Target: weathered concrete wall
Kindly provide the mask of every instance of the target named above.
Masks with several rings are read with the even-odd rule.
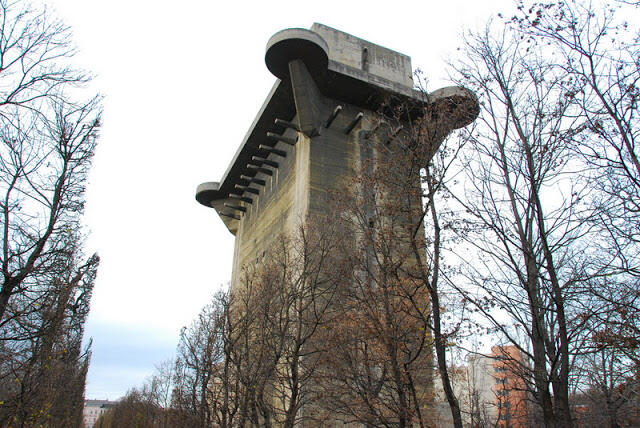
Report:
[[[408,123],[378,126],[380,109],[402,105],[408,107],[411,120],[421,113],[439,112],[433,115],[433,129],[439,130],[432,138],[433,153],[449,131],[469,124],[478,110],[476,97],[465,88],[444,88],[427,96],[414,90],[410,57],[320,24],[314,24],[311,30],[289,29],[278,32],[267,43],[265,62],[270,71],[278,78],[221,181],[202,183],[195,192],[197,201],[216,210],[235,237],[232,287],[237,286],[242,268],[268,257],[275,240],[282,234],[294,237],[300,226],[317,215],[330,218],[336,214],[328,200],[328,193],[354,184],[353,179],[366,168],[367,173],[389,170],[391,179],[378,179],[375,186],[356,186],[358,207],[367,211],[350,214],[366,221],[365,233],[350,235],[366,262],[373,261],[375,245],[365,239],[372,235],[389,246],[389,255],[398,255],[404,272],[414,272],[407,278],[419,278],[425,269],[426,253],[423,248],[417,249],[414,234],[425,236],[420,226],[422,202],[418,166],[411,170],[406,166],[417,164],[386,155],[394,152],[394,142],[411,141]],[[427,351],[418,362],[420,369],[416,378],[418,402],[430,403],[432,399],[432,354]],[[255,169],[256,158],[266,158],[275,164],[263,165],[270,174]],[[319,410],[305,404],[303,413],[310,416]],[[286,158],[273,153],[274,148],[286,152]],[[249,188],[257,189],[252,192],[244,188],[250,180]],[[422,166],[431,158],[425,155]],[[407,195],[407,188],[416,192]],[[254,180],[264,180],[264,186]]]
[[[253,199],[253,204],[249,205],[245,204],[247,210],[239,224],[235,239],[233,275],[232,284],[236,283],[239,273],[243,266],[259,261],[269,253],[269,248],[280,234],[295,235],[302,222],[311,214],[332,215],[327,205],[327,192],[345,184],[359,168],[360,160],[360,152],[359,129],[376,114],[365,110],[365,117],[355,129],[347,135],[345,130],[354,117],[363,109],[335,100],[327,99],[322,108],[322,114],[329,115],[338,104],[344,108],[329,128],[323,128],[321,135],[310,138],[298,132],[298,142],[294,147],[279,142],[276,147],[287,152],[287,158],[271,155],[267,159],[279,162],[279,168],[274,169],[272,177],[260,172],[255,176],[266,181],[266,186],[262,187],[252,183],[251,187],[261,188],[260,195],[245,194]],[[291,136],[295,135],[294,131],[290,130],[284,135]]]
[[[314,23],[311,29],[322,37],[329,47],[329,59],[351,67],[359,69],[410,88],[413,86],[411,61],[410,57],[351,35],[318,23]]]
[[[358,130],[356,129],[348,135],[343,132],[353,118],[361,109],[336,101],[330,103],[327,112],[331,112],[336,105],[343,105],[342,113],[336,118],[330,128],[322,130],[322,135],[314,138],[311,148],[310,167],[310,207],[309,214],[334,215],[327,211],[327,193],[348,184],[350,179],[359,167],[359,153]]]
[[[278,143],[275,147],[288,153],[285,158],[275,155],[269,155],[268,159],[279,163],[279,168],[273,170],[272,176],[259,172],[255,177],[266,182],[266,186],[250,185],[261,190],[259,195],[245,194],[253,199],[253,204],[244,204],[247,210],[239,224],[239,228],[236,234],[234,253],[234,262],[232,278],[232,284],[236,283],[239,273],[243,266],[259,261],[268,255],[268,251],[274,240],[281,234],[292,234],[305,216],[307,211],[309,196],[309,176],[310,140],[302,136],[294,147],[283,143]],[[296,134],[292,131],[286,135],[294,136]]]

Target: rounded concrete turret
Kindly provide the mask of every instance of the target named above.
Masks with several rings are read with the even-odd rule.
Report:
[[[213,201],[220,198],[220,191],[219,193],[220,186],[218,182],[206,182],[199,185],[196,190],[196,200],[201,204],[207,207],[211,208]]]
[[[265,61],[268,69],[277,77],[282,80],[286,78],[289,74],[289,63],[293,60],[299,59],[303,61],[310,72],[314,74],[320,73],[326,70],[328,66],[329,50],[328,46],[324,39],[316,33],[308,29],[294,28],[283,30],[273,35],[269,40],[266,47]]]
[[[460,86],[451,86],[438,89],[428,94],[429,109],[438,117],[438,121],[442,122],[442,126],[448,128],[447,132],[451,130],[461,128],[473,122],[479,114],[479,104],[476,95],[468,89]]]

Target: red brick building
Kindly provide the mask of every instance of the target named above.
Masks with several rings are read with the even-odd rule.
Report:
[[[492,346],[493,370],[493,377],[495,381],[492,389],[496,397],[497,417],[497,426],[501,427],[518,428],[522,428],[527,427],[527,389],[524,380],[523,374],[526,374],[526,363],[523,358],[522,354],[518,348],[514,346]]]

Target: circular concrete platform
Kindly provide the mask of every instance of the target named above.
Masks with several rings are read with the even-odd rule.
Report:
[[[301,59],[311,73],[319,73],[327,69],[328,65],[328,46],[324,39],[316,33],[310,30],[299,28],[292,28],[283,30],[273,35],[269,40],[266,47],[265,61],[268,69],[277,77],[282,80],[289,76],[289,62],[297,59]]]
[[[220,191],[219,193],[220,184],[217,182],[206,182],[199,185],[196,190],[196,200],[201,204],[209,208],[213,207],[211,206],[212,202],[216,199],[220,198]]]
[[[436,113],[448,126],[451,130],[461,128],[473,122],[479,114],[479,106],[477,97],[473,92],[466,88],[458,86],[451,86],[439,89],[429,94],[428,97],[430,110]]]

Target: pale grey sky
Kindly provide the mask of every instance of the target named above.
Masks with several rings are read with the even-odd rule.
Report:
[[[106,97],[102,134],[88,186],[86,224],[90,230],[89,251],[98,251],[102,259],[86,333],[93,338],[93,355],[88,380],[86,398],[117,399],[129,388],[141,384],[157,364],[173,355],[180,328],[190,322],[213,293],[230,279],[233,238],[213,211],[198,205],[194,198],[197,184],[220,179],[275,79],[264,66],[264,47],[271,34],[288,27],[309,27],[317,21],[411,56],[413,67],[424,70],[431,90],[448,85],[445,62],[461,43],[461,29],[482,26],[493,15],[511,10],[511,0],[479,1],[458,0],[440,1],[237,1],[233,2],[141,0],[37,0],[35,4],[45,3],[72,28],[80,51],[77,63],[96,74],[94,85]]]

